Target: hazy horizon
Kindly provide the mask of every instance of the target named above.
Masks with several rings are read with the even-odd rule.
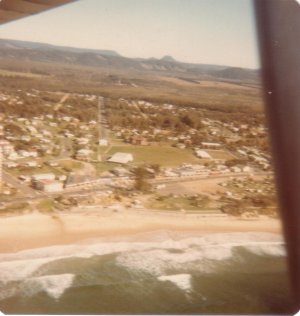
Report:
[[[76,2],[39,14],[8,23],[0,26],[0,38],[5,39],[10,39],[43,43],[61,46],[91,49],[112,50],[124,57],[133,58],[161,58],[168,55],[181,62],[201,64],[210,64],[255,69],[259,69],[254,16],[250,0],[233,0],[222,2],[215,0],[190,0],[186,1],[174,0],[154,0],[146,1],[128,0],[124,1],[118,0],[107,1],[103,0],[86,0]]]

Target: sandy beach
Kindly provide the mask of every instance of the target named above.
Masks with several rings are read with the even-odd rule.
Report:
[[[0,218],[0,252],[14,252],[26,249],[55,245],[66,244],[72,243],[91,238],[104,237],[126,236],[135,234],[152,232],[164,230],[168,231],[194,233],[198,234],[232,232],[268,232],[281,234],[281,224],[279,220],[270,218],[248,219],[244,219],[233,217],[221,217],[215,216],[203,217],[196,214],[173,214],[154,211],[138,210],[126,210],[119,212],[113,212],[112,210],[81,208],[65,213],[58,213],[51,215],[46,215],[38,213],[32,213],[24,215]]]

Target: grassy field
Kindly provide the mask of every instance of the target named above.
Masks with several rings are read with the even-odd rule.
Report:
[[[41,173],[53,173],[57,175],[63,174],[59,171],[59,170],[49,166],[43,165],[40,167],[20,167],[9,169],[9,173],[15,175],[15,176],[24,175],[31,175]]]
[[[162,166],[176,166],[185,163],[199,163],[199,159],[195,157],[191,150],[184,150],[172,147],[154,145],[150,146],[119,145],[121,146],[112,146],[110,150],[107,153],[107,155],[112,155],[117,152],[132,153],[134,160],[133,164],[144,164],[148,163],[151,164],[159,164]]]
[[[119,165],[115,163],[105,162],[98,162],[93,164],[95,167],[98,175],[99,173],[99,175],[103,172],[111,170],[114,168],[119,166]]]
[[[83,166],[81,162],[67,159],[66,160],[62,160],[58,162],[59,167],[60,167],[66,171],[67,170],[77,170],[82,168]]]

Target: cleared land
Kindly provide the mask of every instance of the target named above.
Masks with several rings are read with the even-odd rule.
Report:
[[[137,164],[149,163],[150,164],[159,164],[163,166],[174,166],[179,165],[183,163],[199,163],[199,158],[195,157],[192,151],[188,150],[184,150],[176,148],[171,147],[159,146],[137,146],[125,145],[123,146],[113,146],[107,153],[107,155],[112,155],[117,152],[132,153],[134,159],[134,163]]]

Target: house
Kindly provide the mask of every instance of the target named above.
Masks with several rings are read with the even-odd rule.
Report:
[[[33,157],[36,158],[38,154],[36,153],[38,152],[33,151],[19,150],[18,153],[19,155],[25,158],[29,157]]]
[[[66,181],[67,177],[66,175],[59,175],[58,177],[57,175],[57,180],[62,181]]]
[[[132,136],[130,139],[130,143],[134,145],[141,145],[146,146],[150,144],[148,142],[147,139],[142,136],[138,135],[134,135],[136,136]]]
[[[179,176],[184,177],[191,176],[195,176],[196,174],[196,173],[193,169],[187,168],[183,168],[178,171]]]
[[[37,180],[36,182],[35,180],[34,187],[37,189],[46,192],[58,192],[63,190],[63,183],[59,181],[51,180]]]
[[[64,116],[60,119],[67,122],[70,122],[72,118],[68,116]]]
[[[186,147],[186,145],[182,143],[178,143],[177,142],[176,147],[180,149],[185,149]]]
[[[205,159],[212,159],[212,158],[206,151],[202,150],[198,150],[200,149],[196,150],[195,149],[195,153],[198,158]]]
[[[38,174],[32,175],[31,179],[33,180],[31,181],[49,180],[55,180],[55,174],[51,173],[45,173],[41,174]]]
[[[31,139],[31,137],[27,135],[24,135],[20,137],[21,140],[27,142],[29,142]]]
[[[15,160],[19,158],[20,158],[18,154],[14,151],[10,153],[7,158],[10,160]]]
[[[133,161],[133,155],[131,153],[127,153],[117,152],[111,157],[106,161],[111,162],[117,163],[126,164]]]
[[[242,169],[236,166],[234,166],[230,168],[231,171],[237,173],[243,172],[242,171]]]
[[[128,170],[122,167],[116,167],[118,168],[114,168],[111,172],[117,176],[120,177],[124,177],[132,175],[130,174],[132,173]]]
[[[83,145],[87,145],[89,143],[89,139],[88,138],[80,137],[82,138],[77,138],[77,140],[76,140],[78,144]]]
[[[14,153],[14,147],[9,141],[2,139],[0,141],[0,147],[2,148],[2,152],[6,155],[10,155],[13,151]]]
[[[8,168],[14,168],[18,166],[18,164],[14,162],[8,161],[3,164]]]
[[[76,152],[76,156],[74,157],[78,160],[81,160],[86,161],[90,159],[90,156],[92,152],[92,150],[83,148],[84,149],[81,149]]]
[[[251,167],[247,166],[244,166],[242,169],[243,172],[252,172],[253,171]]]
[[[31,126],[27,126],[28,131],[32,134],[36,134],[37,133],[37,129],[35,127]]]
[[[35,161],[28,161],[24,163],[24,166],[29,167],[38,167],[38,163]]]
[[[221,146],[222,145],[218,143],[202,142],[201,144],[203,148],[212,149],[219,149]]]
[[[26,183],[29,183],[31,179],[32,178],[28,175],[21,175],[17,178]]]
[[[165,176],[168,177],[177,177],[178,175],[179,174],[169,169],[166,169],[164,173]]]
[[[102,146],[108,146],[108,141],[109,140],[105,139],[101,138],[103,139],[99,139],[99,145]]]

